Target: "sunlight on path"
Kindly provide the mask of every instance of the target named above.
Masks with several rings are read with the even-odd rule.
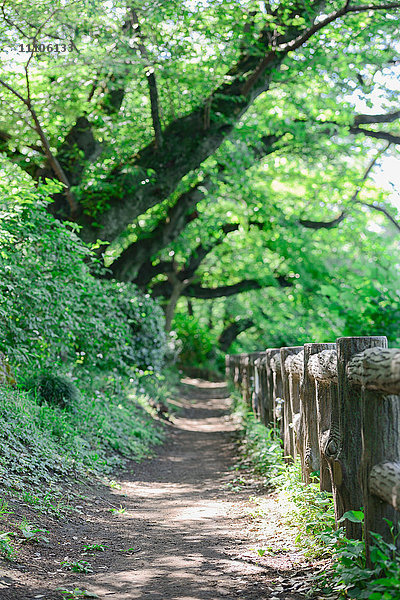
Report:
[[[276,577],[276,571],[249,559],[245,554],[250,542],[249,533],[250,518],[244,509],[249,493],[232,492],[227,485],[233,476],[229,468],[234,463],[235,451],[232,435],[236,426],[229,414],[229,403],[224,384],[187,380],[181,401],[182,411],[170,427],[168,442],[157,457],[138,466],[132,477],[122,482],[121,494],[126,511],[118,517],[126,547],[133,547],[133,554],[112,564],[109,573],[90,575],[87,579],[87,588],[104,598],[123,600],[148,597],[157,600],[196,600],[225,598],[251,600],[279,597],[271,593],[271,580]],[[299,598],[285,593],[284,599]]]

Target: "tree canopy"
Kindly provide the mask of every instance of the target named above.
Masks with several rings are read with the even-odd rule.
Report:
[[[143,2],[139,5],[120,0],[63,2],[49,0],[37,6],[22,0],[2,2],[1,29],[6,48],[2,55],[0,150],[38,185],[49,178],[60,182],[49,209],[59,220],[74,223],[83,241],[93,245],[107,268],[98,276],[135,285],[165,303],[167,328],[183,329],[194,320],[201,340],[211,333],[225,351],[244,330],[249,343],[275,344],[294,343],[322,330],[328,334],[386,332],[393,341],[400,336],[397,328],[399,277],[396,255],[400,227],[395,209],[371,176],[386,155],[396,155],[400,139],[398,93],[399,60],[397,39],[400,2],[349,0],[273,0],[269,2],[204,0]]]

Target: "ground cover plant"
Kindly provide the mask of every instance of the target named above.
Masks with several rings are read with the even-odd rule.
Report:
[[[0,188],[0,356],[2,378],[0,388],[0,471],[2,500],[17,501],[35,511],[61,517],[77,505],[74,483],[91,478],[107,479],[114,470],[120,469],[131,459],[138,461],[149,455],[164,437],[155,407],[157,402],[167,406],[175,378],[161,373],[166,347],[163,313],[152,299],[132,286],[114,284],[99,276],[99,264],[92,250],[77,237],[74,227],[56,220],[48,211],[50,196],[58,187],[49,181],[36,186],[19,169],[0,158],[1,183]],[[19,524],[10,512],[5,511],[6,523],[15,527],[1,532],[2,555],[9,559],[16,557],[15,542],[21,538],[27,541],[46,537],[39,525]]]
[[[385,542],[380,534],[372,533],[373,542],[370,546],[371,567],[367,565],[365,540],[354,540],[346,538],[343,527],[336,528],[331,494],[319,490],[318,473],[310,485],[305,485],[301,480],[300,465],[298,461],[290,463],[285,462],[280,438],[277,431],[267,428],[257,420],[237,392],[233,391],[233,410],[241,420],[240,449],[241,458],[237,468],[250,470],[258,474],[267,488],[277,490],[288,512],[285,520],[295,529],[295,542],[304,553],[312,558],[331,557],[329,568],[324,567],[323,572],[314,579],[313,590],[330,596],[335,593],[337,598],[350,598],[366,600],[397,600],[400,595],[400,557],[395,545],[400,529],[400,523],[387,522],[392,535],[392,543]],[[346,519],[363,524],[364,517],[363,510],[346,512],[340,522]],[[262,498],[254,497],[254,501],[257,507],[257,514],[268,520],[268,513],[264,512]],[[260,557],[266,551],[260,548]]]

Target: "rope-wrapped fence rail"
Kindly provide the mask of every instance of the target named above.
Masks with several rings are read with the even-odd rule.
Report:
[[[268,349],[248,354],[226,355],[226,376],[241,392],[245,400],[264,424],[280,430],[286,461],[300,457],[303,479],[307,484],[312,478],[312,472],[320,471],[320,489],[332,491],[337,521],[346,511],[364,507],[367,541],[371,530],[380,533],[388,542],[392,539],[384,518],[396,523],[400,518],[400,349],[388,349],[385,336],[338,338],[335,343],[329,343]],[[361,526],[346,520],[346,535],[355,538],[361,537]]]

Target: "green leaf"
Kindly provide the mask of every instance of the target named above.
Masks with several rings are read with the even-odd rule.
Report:
[[[354,523],[363,523],[364,521],[364,513],[361,511],[348,511],[344,513],[344,514],[339,520],[338,518],[338,522],[342,522],[347,519],[348,520]]]

